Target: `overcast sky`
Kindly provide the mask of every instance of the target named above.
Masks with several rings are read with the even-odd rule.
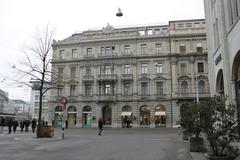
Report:
[[[25,45],[30,44],[31,39],[36,27],[41,28],[49,24],[56,29],[55,39],[60,40],[65,38],[76,32],[80,32],[89,29],[100,29],[108,23],[114,27],[160,24],[166,24],[170,21],[175,20],[193,19],[204,18],[204,13],[203,0],[0,0],[0,52],[1,56],[0,61],[0,89],[9,92],[10,98],[28,100],[30,99],[29,90],[27,87],[23,87],[16,85],[9,85],[6,79],[4,82],[5,77],[11,77],[10,68],[14,63],[16,65],[23,55],[23,49]],[[116,13],[119,6],[123,13],[123,17],[116,17]]]

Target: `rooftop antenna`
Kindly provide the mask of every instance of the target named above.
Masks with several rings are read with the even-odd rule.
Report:
[[[117,17],[122,17],[123,15],[123,14],[120,8],[118,8],[118,12],[116,14]]]

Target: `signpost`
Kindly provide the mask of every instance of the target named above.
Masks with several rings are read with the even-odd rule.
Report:
[[[62,105],[62,111],[64,113],[60,116],[60,120],[62,123],[62,139],[64,139],[64,133],[65,125],[64,112],[65,108],[66,110],[66,105],[68,101],[67,98],[63,96],[62,98],[61,96],[60,102]]]

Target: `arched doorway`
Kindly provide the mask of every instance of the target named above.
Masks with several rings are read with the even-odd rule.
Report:
[[[160,105],[156,107],[155,110],[155,126],[156,128],[161,127],[165,127],[166,125],[166,110],[164,106]]]
[[[127,105],[122,108],[121,117],[121,123],[123,128],[125,127],[130,128],[128,127],[132,127],[132,107]]]
[[[221,68],[218,72],[217,76],[216,91],[219,95],[225,95],[224,90],[224,84],[223,71]]]
[[[68,125],[71,126],[77,125],[76,124],[76,114],[77,112],[76,107],[72,106],[69,106],[67,112]]]
[[[140,109],[140,126],[143,127],[150,127],[150,108],[147,106],[142,106]]]
[[[92,110],[90,106],[85,106],[83,109],[83,117],[82,115],[83,119],[83,127],[91,127],[92,121]]]
[[[56,106],[58,107],[55,107],[54,117],[55,125],[60,126],[62,125],[62,121],[63,115],[62,107],[60,106]]]
[[[240,119],[240,52],[239,50],[235,57],[233,62],[232,73],[232,80],[235,81],[235,88],[236,96],[235,94],[236,99],[237,109],[237,116],[239,121]],[[238,121],[238,126],[240,126],[240,124]]]
[[[112,111],[111,107],[108,106],[104,106],[102,110],[103,122],[104,125],[107,126],[111,126],[112,122]]]

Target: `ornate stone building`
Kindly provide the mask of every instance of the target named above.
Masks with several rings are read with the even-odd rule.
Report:
[[[209,62],[209,67],[211,74],[209,74],[209,81],[211,85],[210,90],[212,95],[228,95],[230,103],[236,103],[236,98],[239,98],[240,90],[240,44],[239,46],[240,38],[240,4],[240,0],[209,0],[211,1],[205,0],[204,2],[206,19],[208,31],[207,34],[208,38],[208,42],[209,56],[208,54]]]
[[[125,126],[128,120],[132,127],[173,127],[179,122],[179,118],[180,107],[183,102],[188,101],[198,100],[209,96],[208,73],[206,39],[205,19],[192,20],[170,21],[168,25],[143,26],[124,28],[115,28],[109,25],[100,30],[90,30],[75,34],[63,40],[53,42],[53,47],[52,68],[57,76],[55,89],[51,91],[49,105],[49,119],[58,122],[59,116],[62,112],[60,101],[61,96],[67,97],[68,101],[64,115],[68,120],[70,126],[87,127],[96,127],[98,118],[102,118],[105,126],[114,127],[120,127]]]

